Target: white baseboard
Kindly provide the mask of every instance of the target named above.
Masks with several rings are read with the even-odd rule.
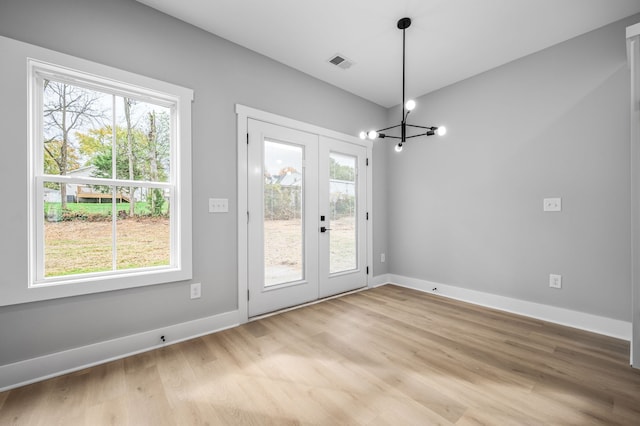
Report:
[[[0,392],[86,368],[176,343],[236,326],[240,324],[239,311],[232,311],[226,313],[174,325],[34,358],[0,366]],[[382,274],[372,278],[369,283],[370,288],[377,287],[389,283],[475,304],[555,323],[627,340],[631,340],[631,322],[627,322],[580,312],[467,289],[393,274]],[[158,339],[162,335],[166,336],[167,341],[161,344]]]
[[[226,313],[173,325],[102,342],[0,366],[0,392],[86,368],[126,357],[222,330],[239,325],[239,311],[232,311]],[[165,336],[166,343],[160,342],[160,336]]]
[[[552,306],[492,294],[408,277],[388,273],[388,282],[404,287],[410,288],[446,297],[521,315],[530,317],[567,326],[630,341],[632,332],[632,323],[628,322],[590,314]]]
[[[388,274],[383,274],[372,277],[369,281],[369,288],[374,288],[391,282],[390,279],[390,275]]]

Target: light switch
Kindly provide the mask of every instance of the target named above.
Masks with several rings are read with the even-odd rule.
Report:
[[[210,198],[209,201],[209,212],[212,213],[225,213],[229,211],[228,208],[228,199],[224,199]]]
[[[549,212],[557,212],[561,211],[561,198],[545,198],[543,201],[543,210]]]

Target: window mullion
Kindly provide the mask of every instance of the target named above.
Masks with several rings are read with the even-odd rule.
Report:
[[[39,177],[44,173],[44,126],[42,114],[44,99],[43,93],[44,89],[44,79],[40,78],[36,75],[34,79],[32,104],[30,113],[34,124],[31,128],[32,135],[31,152],[35,158],[30,158],[32,176],[31,185],[34,185],[30,194],[33,198],[29,201],[33,207],[31,212],[30,219],[32,224],[35,228],[29,236],[35,240],[30,243],[35,245],[31,260],[34,264],[30,274],[35,273],[35,281],[42,280],[45,275],[45,258],[44,254],[45,238],[45,225],[44,210],[45,204],[43,187],[45,182]]]
[[[99,185],[110,186],[114,185],[126,187],[129,186],[144,187],[162,189],[171,189],[174,185],[169,182],[161,182],[129,180],[127,179],[118,180],[105,178],[83,177],[77,177],[66,175],[43,175],[38,177],[44,181],[71,184]]]
[[[117,221],[118,217],[116,200],[117,186],[111,186],[112,200],[112,269],[113,271],[117,270]],[[116,96],[112,94],[112,179],[117,179],[117,131],[116,127],[117,123],[116,118]]]

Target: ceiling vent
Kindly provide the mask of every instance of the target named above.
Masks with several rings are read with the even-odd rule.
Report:
[[[350,68],[354,63],[350,60],[345,57],[344,55],[336,54],[328,60],[329,63],[334,65],[340,68],[345,70]]]

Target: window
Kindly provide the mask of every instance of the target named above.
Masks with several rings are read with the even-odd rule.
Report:
[[[30,290],[62,288],[54,297],[103,291],[182,280],[191,278],[190,113],[192,91],[180,87],[85,61],[78,61],[83,67],[74,69],[29,59],[30,87]]]

